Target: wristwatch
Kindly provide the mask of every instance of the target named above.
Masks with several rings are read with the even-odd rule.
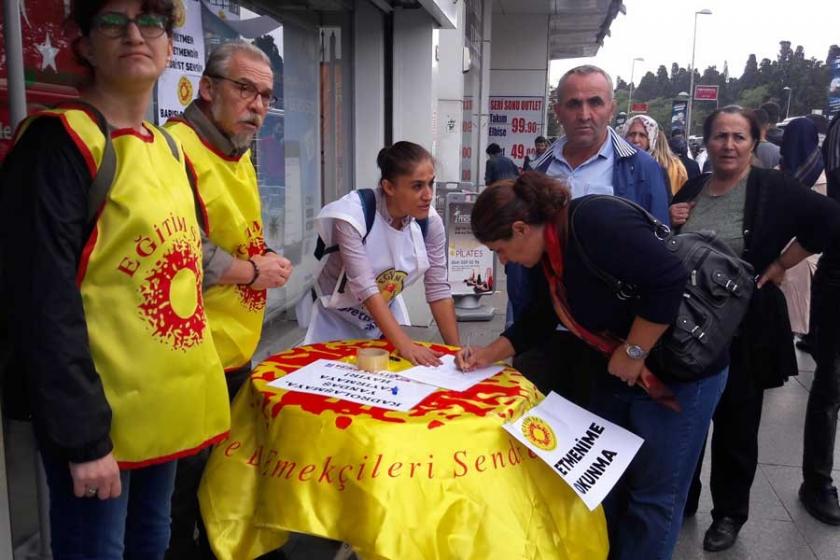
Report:
[[[641,360],[648,356],[648,352],[639,346],[627,343],[625,343],[624,346],[625,352],[628,357],[634,360]]]

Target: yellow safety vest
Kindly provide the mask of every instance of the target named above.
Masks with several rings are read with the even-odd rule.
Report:
[[[226,437],[230,422],[228,398],[221,366],[207,325],[201,292],[202,268],[200,234],[195,212],[195,203],[182,161],[175,159],[162,133],[152,125],[145,124],[152,137],[143,137],[132,130],[116,130],[111,135],[117,162],[115,177],[80,259],[77,281],[81,292],[92,357],[113,414],[110,435],[114,445],[113,453],[121,468],[137,468],[189,455]],[[94,175],[101,161],[106,139],[90,114],[80,109],[55,109],[38,115],[60,118]]]
[[[249,151],[237,158],[224,155],[208,142],[202,139],[188,122],[179,118],[172,118],[164,125],[181,143],[195,174],[200,205],[204,212],[208,238],[220,248],[240,259],[264,254],[265,245],[256,174]],[[252,289],[244,285],[218,284],[204,290],[205,307],[217,352],[226,371],[233,371],[250,362],[260,338],[266,303],[266,291]]]

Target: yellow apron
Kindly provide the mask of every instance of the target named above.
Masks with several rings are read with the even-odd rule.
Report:
[[[230,423],[227,393],[221,367],[207,325],[201,293],[202,268],[200,238],[192,193],[182,161],[176,160],[161,132],[147,123],[151,137],[143,137],[131,129],[114,131],[111,136],[118,163],[114,180],[81,256],[77,280],[81,292],[92,356],[112,412],[111,435],[114,455],[122,468],[136,468],[186,456],[225,437]],[[106,142],[98,126],[88,113],[79,109],[57,109],[38,115],[59,117],[95,176]]]
[[[182,144],[195,173],[199,199],[211,241],[240,260],[263,254],[265,247],[256,174],[248,152],[237,158],[225,156],[200,138],[197,132],[184,120],[177,118],[168,120],[166,127]],[[244,285],[218,284],[204,290],[205,307],[217,352],[226,371],[232,371],[249,363],[260,338],[266,302],[266,290],[254,290]]]

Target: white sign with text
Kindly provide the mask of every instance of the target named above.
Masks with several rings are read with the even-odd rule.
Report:
[[[168,67],[159,79],[157,87],[157,123],[162,125],[169,117],[182,113],[197,95],[199,80],[204,70],[205,58],[205,49],[201,8],[201,3],[197,0],[182,0],[183,12],[178,9],[173,36],[173,55]]]
[[[404,412],[410,410],[438,388],[433,386],[408,380],[395,373],[384,372],[370,373],[359,370],[352,363],[319,359],[281,378],[272,381],[269,386],[295,391],[331,397],[371,406]]]
[[[551,392],[539,405],[529,410],[516,422],[504,425],[505,429],[535,453],[555,471],[577,494],[590,510],[594,510],[603,500],[625,471],[643,443],[642,439],[627,430],[592,413]]]
[[[517,96],[491,96],[489,100],[490,112],[490,119],[488,131],[488,142],[498,144],[502,149],[504,155],[512,159],[518,166],[522,166],[526,155],[533,159],[535,155],[534,141],[543,132],[543,119],[545,112],[545,99],[541,97]]]

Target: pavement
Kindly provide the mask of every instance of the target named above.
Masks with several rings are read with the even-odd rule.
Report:
[[[765,396],[763,417],[759,438],[759,465],[751,495],[750,519],[744,526],[734,547],[724,552],[708,553],[702,550],[702,537],[710,522],[711,499],[708,492],[708,464],[703,469],[703,491],[697,515],[685,521],[673,558],[677,560],[711,559],[724,560],[840,560],[840,527],[831,527],[812,518],[799,503],[797,493],[801,481],[802,439],[805,409],[815,366],[808,354],[798,353],[800,374],[782,387],[768,391]],[[7,465],[12,495],[12,518],[16,560],[39,557],[37,537],[32,538],[31,532],[37,529],[37,500],[34,490],[32,444],[20,436],[21,422],[6,426],[7,449],[16,448]],[[260,361],[267,356],[300,343],[305,333],[290,316],[281,315],[266,324],[255,360]],[[463,339],[475,345],[484,345],[494,340],[503,329],[506,294],[499,292],[483,299],[482,303],[494,306],[497,311],[490,322],[459,322]],[[288,560],[332,560],[338,551],[338,543],[297,535],[284,548]],[[442,342],[438,329],[433,325],[427,328],[411,327],[408,331],[413,339]],[[840,446],[835,451],[835,465],[840,466]],[[835,481],[840,481],[840,470],[834,470]],[[502,278],[497,280],[497,285],[505,285]]]

